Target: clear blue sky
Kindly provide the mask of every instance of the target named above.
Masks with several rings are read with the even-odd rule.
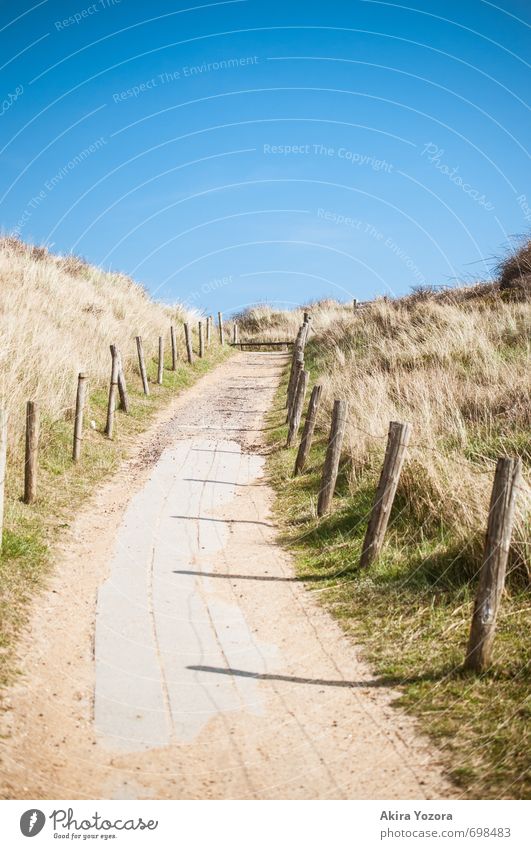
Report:
[[[490,276],[494,257],[505,252],[515,236],[531,229],[529,74],[531,6],[528,0],[425,0],[404,0],[404,4],[358,0],[263,0],[217,3],[122,0],[0,1],[1,79],[1,228],[61,253],[74,252],[97,264],[132,274],[159,298],[227,313],[262,300],[286,306],[325,296],[366,299],[385,293],[400,294],[421,283],[445,284]]]

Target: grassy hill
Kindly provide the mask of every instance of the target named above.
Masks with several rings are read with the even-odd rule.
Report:
[[[529,703],[530,563],[529,488],[525,480],[518,501],[518,514],[495,645],[493,669],[479,677],[461,672],[476,587],[496,458],[503,455],[521,456],[527,482],[531,463],[529,383],[531,313],[528,245],[502,265],[497,282],[445,291],[425,289],[398,300],[379,299],[355,311],[352,306],[326,301],[310,305],[313,331],[305,351],[312,382],[324,385],[317,434],[306,474],[292,478],[295,449],[285,450],[284,414],[274,413],[270,471],[278,492],[277,511],[286,544],[295,552],[300,576],[365,648],[366,656],[383,679],[401,689],[400,703],[419,717],[423,727],[436,739],[445,754],[447,767],[461,792],[474,797],[519,797],[529,795]],[[358,561],[385,449],[388,424],[390,420],[409,421],[414,429],[408,456],[401,478],[382,555],[370,569],[360,572]],[[349,401],[349,418],[333,512],[322,520],[316,517],[317,494],[334,398]],[[279,312],[262,305],[240,316],[241,333],[271,338],[293,337],[302,319],[302,311]]]
[[[110,376],[109,343],[114,342],[121,349],[127,376],[136,371],[135,335],[145,338],[149,353],[155,353],[159,333],[166,335],[171,321],[180,326],[187,313],[181,307],[169,308],[152,300],[143,288],[125,275],[107,273],[74,257],[57,257],[42,248],[27,245],[15,239],[0,239],[0,331],[2,338],[0,356],[1,392],[9,401],[12,440],[16,439],[17,430],[23,422],[25,401],[31,398],[39,402],[46,415],[57,418],[71,408],[75,391],[75,380],[79,371],[87,371],[94,386],[103,386]]]
[[[74,257],[56,257],[43,248],[29,246],[16,239],[5,238],[0,241],[0,405],[8,410],[8,449],[3,547],[0,559],[0,685],[12,679],[14,673],[16,638],[26,619],[29,600],[44,581],[52,563],[53,546],[77,508],[103,478],[114,470],[126,453],[133,437],[148,425],[153,413],[229,352],[217,345],[216,337],[203,360],[196,359],[192,368],[186,363],[182,323],[188,320],[194,328],[194,346],[197,351],[195,332],[198,316],[177,305],[169,307],[154,301],[142,287],[124,275],[104,272]],[[38,401],[41,419],[37,501],[31,505],[22,504],[24,461],[25,406],[28,399]],[[111,365],[110,343],[119,345],[131,401],[131,415],[117,414],[114,438],[111,442],[103,436]],[[71,458],[77,376],[80,371],[88,373],[90,389],[85,417],[85,429],[81,462],[74,464]],[[136,335],[142,336],[151,388],[149,398],[143,394],[137,366]],[[156,383],[159,335],[164,336],[166,369],[162,387]],[[177,330],[179,356],[176,371],[171,370],[169,329],[172,323]]]

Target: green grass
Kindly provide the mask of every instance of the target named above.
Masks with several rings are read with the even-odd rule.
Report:
[[[75,465],[71,459],[73,428],[71,412],[59,421],[42,420],[39,449],[38,496],[34,504],[26,506],[21,499],[23,488],[23,434],[19,434],[18,443],[8,460],[6,483],[5,516],[2,552],[0,556],[0,687],[12,682],[17,672],[15,656],[16,640],[26,620],[32,596],[45,583],[47,575],[53,567],[53,546],[59,540],[61,533],[72,521],[74,514],[99,483],[115,471],[128,452],[135,437],[148,427],[155,413],[204,374],[231,354],[232,348],[213,345],[202,360],[196,358],[192,366],[179,362],[175,372],[169,370],[170,362],[166,362],[162,387],[156,383],[157,363],[151,359],[147,364],[150,387],[150,397],[143,396],[140,380],[136,376],[128,379],[131,413],[116,412],[113,440],[107,439],[103,433],[106,418],[107,392],[106,388],[95,388],[89,395],[85,415],[85,426],[81,460]],[[95,422],[95,429],[90,428],[90,421]]]
[[[283,414],[271,413],[269,474],[276,491],[276,518],[282,530],[282,541],[294,554],[298,576],[329,610],[351,637],[363,647],[364,655],[382,683],[396,687],[400,696],[395,704],[418,718],[421,728],[440,746],[447,774],[455,784],[455,794],[475,798],[528,798],[531,793],[529,671],[530,598],[521,574],[516,569],[509,579],[499,615],[492,669],[480,676],[462,672],[462,666],[481,556],[482,534],[459,540],[452,529],[432,520],[422,523],[409,506],[406,492],[398,491],[382,556],[373,566],[361,573],[358,562],[377,480],[377,465],[372,463],[357,472],[356,485],[352,493],[346,464],[340,471],[332,513],[320,520],[316,516],[316,502],[327,434],[317,433],[305,473],[296,479],[292,477],[296,449],[285,449],[286,431]],[[306,361],[314,372],[319,366],[309,346]],[[281,407],[286,385],[282,384],[275,408]],[[481,450],[498,451],[499,446],[481,444]],[[471,457],[478,451],[477,443],[469,447]]]

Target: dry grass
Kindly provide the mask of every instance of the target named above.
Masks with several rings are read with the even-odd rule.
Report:
[[[322,334],[335,322],[338,317],[343,317],[351,313],[348,307],[335,301],[323,300],[310,303],[304,307],[287,311],[283,311],[275,309],[266,304],[260,304],[249,308],[233,318],[240,326],[240,339],[245,340],[256,338],[266,341],[278,341],[294,339],[301,323],[305,311],[311,311],[313,323]]]
[[[87,371],[93,389],[109,379],[110,363],[109,343],[116,342],[122,353],[126,373],[131,374],[136,365],[135,335],[144,337],[147,357],[155,352],[159,335],[163,334],[168,342],[169,325],[173,320],[182,336],[180,324],[185,318],[186,312],[178,306],[170,308],[154,302],[140,286],[124,275],[106,273],[74,257],[59,258],[48,253],[45,249],[28,246],[15,239],[1,239],[0,244],[0,333],[2,340],[0,351],[0,396],[8,406],[12,450],[21,431],[26,400],[33,399],[40,403],[43,415],[52,419],[61,419],[73,404],[78,371]],[[195,321],[198,316],[188,316]]]
[[[498,267],[500,278],[500,286],[502,290],[514,289],[529,297],[531,293],[531,238],[524,238],[519,248],[501,262]]]
[[[529,762],[529,634],[531,624],[529,598],[531,540],[529,487],[531,458],[529,389],[531,305],[524,289],[503,290],[498,282],[445,292],[423,291],[397,301],[382,299],[355,312],[350,306],[333,303],[311,305],[313,332],[305,351],[312,382],[323,384],[323,397],[315,439],[305,474],[292,478],[295,449],[285,449],[286,431],[283,411],[272,414],[270,474],[278,493],[276,512],[287,545],[294,551],[299,575],[359,642],[381,681],[401,689],[401,705],[418,717],[422,728],[435,738],[459,793],[476,798],[527,798],[531,792]],[[521,456],[525,477],[518,499],[518,524],[513,537],[509,574],[499,617],[491,669],[479,677],[462,672],[496,459],[502,455]],[[378,479],[390,420],[410,421],[414,428],[408,458],[402,473],[382,555],[368,570],[359,571],[359,558]],[[349,400],[348,427],[332,512],[319,520],[315,511],[333,399]],[[302,317],[301,309],[280,316],[263,305],[252,316],[253,333],[294,337]]]
[[[457,537],[464,540],[483,527],[496,458],[504,454],[520,454],[527,466],[531,460],[529,390],[531,306],[528,300],[505,299],[498,286],[487,285],[455,290],[452,294],[414,295],[397,301],[381,299],[354,311],[351,306],[327,301],[310,305],[313,332],[307,358],[324,390],[319,422],[325,432],[335,397],[349,401],[349,419],[345,449],[351,492],[366,473],[379,467],[390,420],[409,421],[414,427],[409,461],[399,486],[419,527],[444,521]],[[243,332],[265,338],[293,338],[302,319],[303,309],[282,313],[260,305],[239,319]],[[529,505],[529,488],[521,497],[513,565],[524,565],[529,549],[524,519]]]
[[[527,464],[531,458],[531,447],[527,436],[531,423],[529,400],[529,306],[525,303],[497,303],[486,306],[468,301],[459,306],[429,302],[408,304],[377,302],[363,317],[339,319],[314,341],[324,386],[323,420],[328,417],[333,398],[347,398],[350,409],[347,448],[351,461],[351,483],[353,488],[366,467],[379,462],[390,420],[410,421],[414,430],[410,460],[400,485],[418,523],[444,521],[456,534],[465,537],[484,524],[495,460],[500,454],[521,454]],[[521,515],[526,499],[520,498]]]

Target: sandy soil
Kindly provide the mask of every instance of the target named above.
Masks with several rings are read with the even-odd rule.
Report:
[[[284,354],[239,354],[217,368],[176,400],[138,441],[132,456],[76,518],[64,539],[48,589],[36,600],[29,627],[20,644],[21,677],[7,695],[8,710],[2,717],[1,756],[4,798],[92,798],[354,799],[448,798],[453,792],[443,778],[440,758],[418,733],[412,720],[390,706],[397,693],[379,685],[338,626],[294,577],[289,555],[277,545],[270,511],[273,495],[264,478],[264,412],[270,408],[285,360]]]

